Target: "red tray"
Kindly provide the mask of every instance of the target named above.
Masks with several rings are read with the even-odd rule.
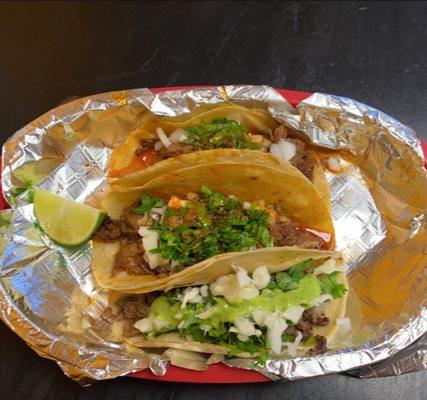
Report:
[[[165,375],[161,376],[154,375],[151,371],[145,370],[130,374],[128,376],[136,378],[173,382],[206,383],[241,383],[264,382],[270,382],[268,378],[255,371],[233,368],[227,366],[219,363],[210,366],[208,370],[204,371],[195,371],[173,366],[169,366]],[[308,97],[312,93],[277,89],[278,92],[294,107],[301,101]],[[176,90],[192,88],[205,88],[209,86],[185,86],[181,87],[171,87],[155,88],[151,90],[156,93],[171,90]],[[1,194],[1,187],[0,189],[0,210],[4,209],[7,205]],[[427,159],[427,144],[422,141],[423,150]]]

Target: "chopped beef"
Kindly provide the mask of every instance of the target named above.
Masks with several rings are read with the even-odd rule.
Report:
[[[308,321],[312,324],[318,326],[325,326],[329,324],[329,318],[325,316],[326,315],[322,312],[316,312],[314,308],[313,307],[304,311],[303,315],[303,319],[304,319]]]
[[[173,269],[170,263],[167,264],[163,265],[162,265],[156,268],[155,272],[161,279],[161,277],[165,277],[169,275],[173,272]]]
[[[122,235],[121,227],[120,226],[120,222],[116,220],[112,220],[110,217],[106,216],[101,224],[97,230],[92,237],[96,240],[106,242],[112,242],[120,239]]]
[[[134,321],[127,319],[126,319],[124,323],[123,330],[123,336],[126,337],[132,337],[141,334],[141,332],[137,329],[134,326],[135,321]]]
[[[134,327],[134,323],[138,320],[147,317],[149,313],[149,308],[155,298],[159,296],[159,292],[153,292],[147,294],[136,296],[132,296],[126,297],[118,301],[119,312],[118,315],[120,320],[124,320],[123,333],[124,337],[131,337],[142,333]]]
[[[149,305],[146,304],[145,301],[140,301],[139,299],[135,301],[131,301],[124,303],[122,308],[125,318],[137,320],[143,318],[147,316],[149,312]]]
[[[172,157],[193,152],[193,147],[190,145],[176,143],[173,144],[167,147],[163,147],[159,152],[160,155],[166,157]]]
[[[148,151],[154,151],[155,145],[157,141],[155,140],[146,140],[141,142],[140,144],[135,151],[135,155],[139,157],[142,157]]]
[[[304,174],[307,178],[311,179],[313,171],[314,165],[310,152],[306,147],[305,143],[301,140],[297,139],[287,139],[296,145],[296,154],[289,162]]]
[[[311,179],[314,165],[310,152],[306,147],[305,143],[299,139],[288,138],[289,133],[287,129],[284,125],[280,125],[274,132],[272,136],[273,143],[277,143],[281,140],[286,139],[296,145],[296,155],[288,161],[304,174],[307,178]]]
[[[153,274],[153,271],[151,270],[143,257],[143,253],[140,242],[136,242],[132,243],[129,243],[122,245],[115,259],[115,266],[112,272],[112,276],[116,275],[119,271],[124,271],[131,275],[136,275]]]
[[[285,139],[287,138],[288,134],[287,128],[283,125],[281,125],[277,128],[276,128],[272,135],[272,141],[275,143],[279,142],[280,140]]]
[[[311,348],[308,352],[309,355],[314,355],[321,354],[327,351],[327,339],[323,336],[317,335],[314,337],[315,341],[315,347]]]
[[[136,207],[134,206],[124,210],[123,214],[121,216],[120,220],[122,233],[123,238],[126,238],[132,240],[138,240],[142,238],[138,233],[139,227],[148,225],[150,221],[150,218],[143,215],[134,214],[133,209]]]
[[[308,339],[312,335],[313,331],[313,326],[326,326],[329,322],[329,318],[325,316],[323,312],[316,312],[315,308],[313,307],[304,311],[302,316],[296,327],[297,330],[301,331],[304,340]]]
[[[102,311],[100,315],[102,319],[103,320],[108,322],[111,323],[115,322],[117,320],[117,316],[116,315],[115,316],[111,307],[107,307]]]
[[[282,223],[271,224],[269,228],[270,234],[274,237],[274,241],[276,246],[297,246],[303,248],[317,249],[322,247],[323,242],[320,238],[309,233],[308,232],[299,230],[298,224],[290,221],[286,221]]]
[[[296,329],[300,331],[302,334],[302,338],[303,340],[307,340],[310,336],[312,336],[313,331],[312,330],[312,323],[304,319],[304,315],[300,320],[296,326]]]

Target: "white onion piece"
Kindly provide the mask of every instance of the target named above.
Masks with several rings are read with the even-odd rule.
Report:
[[[173,144],[172,143],[169,139],[165,133],[162,128],[158,128],[157,127],[156,132],[160,140],[165,147],[168,147]]]
[[[253,283],[251,278],[249,277],[248,273],[244,268],[237,266],[232,265],[234,266],[232,266],[236,272],[236,276],[238,280],[240,287],[243,288]]]
[[[154,146],[154,150],[157,151],[161,150],[164,147],[161,141],[159,141],[155,143]]]
[[[157,231],[151,230],[146,227],[139,227],[138,233],[142,238],[142,246],[145,251],[144,256],[148,263],[150,268],[152,269],[156,268],[160,265],[164,265],[167,261],[162,257],[160,253],[151,253],[150,250],[158,248],[158,241],[159,235]]]
[[[282,139],[277,143],[273,143],[270,147],[270,153],[276,157],[286,162],[290,160],[295,156],[296,152],[296,145],[292,142],[288,141],[284,139]]]
[[[188,133],[183,129],[182,128],[178,128],[174,132],[173,131],[169,137],[169,140],[174,143],[180,143],[188,138]]]
[[[314,275],[325,274],[329,274],[336,271],[340,271],[339,267],[338,267],[335,259],[328,259],[328,260],[318,267],[314,269],[313,273]]]
[[[264,325],[264,322],[267,316],[271,314],[269,311],[263,310],[254,310],[252,313],[252,317],[257,325],[261,326]]]
[[[152,317],[148,317],[139,320],[134,323],[134,327],[143,333],[153,330],[154,322],[154,318]]]
[[[325,295],[321,295],[315,298],[314,299],[315,304],[318,305],[330,300],[333,300],[333,297],[329,294],[323,294]]]
[[[299,320],[300,320],[305,309],[303,307],[297,306],[290,306],[283,312],[282,313],[282,317],[286,319],[291,321],[292,323],[297,324]]]
[[[202,299],[198,288],[199,287],[191,287],[193,288],[188,288],[184,290],[181,308],[185,308],[186,305],[188,301],[188,303],[197,302],[199,297],[201,302]]]
[[[256,268],[252,275],[252,278],[253,282],[258,289],[262,289],[266,287],[269,283],[271,278],[270,274],[265,266],[261,266],[257,268]]]
[[[290,355],[294,357],[297,355],[297,350],[298,346],[302,339],[302,334],[299,330],[297,333],[297,335],[295,341],[290,343],[287,343],[288,350]]]

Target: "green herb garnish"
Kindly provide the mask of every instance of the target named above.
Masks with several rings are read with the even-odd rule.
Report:
[[[331,294],[334,299],[342,297],[347,291],[345,285],[338,283],[337,278],[340,273],[339,271],[336,271],[321,277],[320,282],[323,294]]]
[[[192,145],[195,150],[202,150],[222,148],[250,149],[259,150],[261,146],[251,141],[247,128],[240,124],[235,120],[224,118],[214,118],[209,124],[202,120],[199,124],[185,128],[188,133],[188,138],[182,143]]]
[[[150,211],[154,208],[160,207],[164,206],[164,201],[158,198],[155,198],[145,194],[142,194],[141,199],[141,205],[133,209],[134,214],[142,215]]]
[[[203,186],[199,200],[190,202],[185,206],[178,208],[167,207],[163,219],[151,228],[159,231],[159,245],[157,249],[149,250],[154,253],[160,253],[164,259],[177,261],[176,270],[206,259],[212,256],[228,252],[239,252],[258,247],[270,247],[275,244],[269,230],[268,219],[269,215],[267,211],[251,208],[245,209],[241,200],[229,197]],[[150,206],[154,201],[145,200]]]

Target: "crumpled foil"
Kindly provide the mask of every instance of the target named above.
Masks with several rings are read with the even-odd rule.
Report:
[[[189,112],[199,105],[229,101],[266,109],[279,121],[303,133],[325,153],[341,159],[342,171],[338,174],[328,173],[332,199],[332,210],[336,233],[336,247],[344,253],[348,263],[350,290],[347,315],[352,321],[352,332],[340,331],[327,353],[319,356],[269,360],[264,368],[256,367],[267,376],[294,379],[358,369],[353,375],[362,377],[381,376],[426,368],[426,344],[418,341],[412,353],[409,346],[427,331],[427,285],[426,272],[427,250],[425,216],[427,205],[427,183],[420,144],[413,130],[381,112],[351,99],[318,93],[312,95],[294,108],[271,87],[246,85],[172,91],[154,94],[147,88],[95,95],[62,105],[42,116],[14,134],[3,146],[3,164],[2,183],[5,199],[14,206],[0,215],[0,244],[3,251],[0,267],[0,317],[40,355],[55,360],[68,376],[83,383],[91,379],[106,379],[147,368],[160,375],[166,373],[168,362],[161,356],[107,340],[94,326],[108,300],[108,293],[97,286],[91,271],[91,244],[87,243],[76,249],[66,249],[55,244],[35,226],[33,207],[26,192],[19,194],[23,185],[45,189],[93,206],[98,204],[106,189],[106,169],[110,153],[138,123],[140,115],[148,109],[159,115],[173,116]],[[230,359],[227,364],[243,368],[255,368],[247,359]],[[405,352],[393,363],[384,361],[406,347]],[[382,361],[378,367],[363,367]],[[412,363],[414,368],[404,368]]]

